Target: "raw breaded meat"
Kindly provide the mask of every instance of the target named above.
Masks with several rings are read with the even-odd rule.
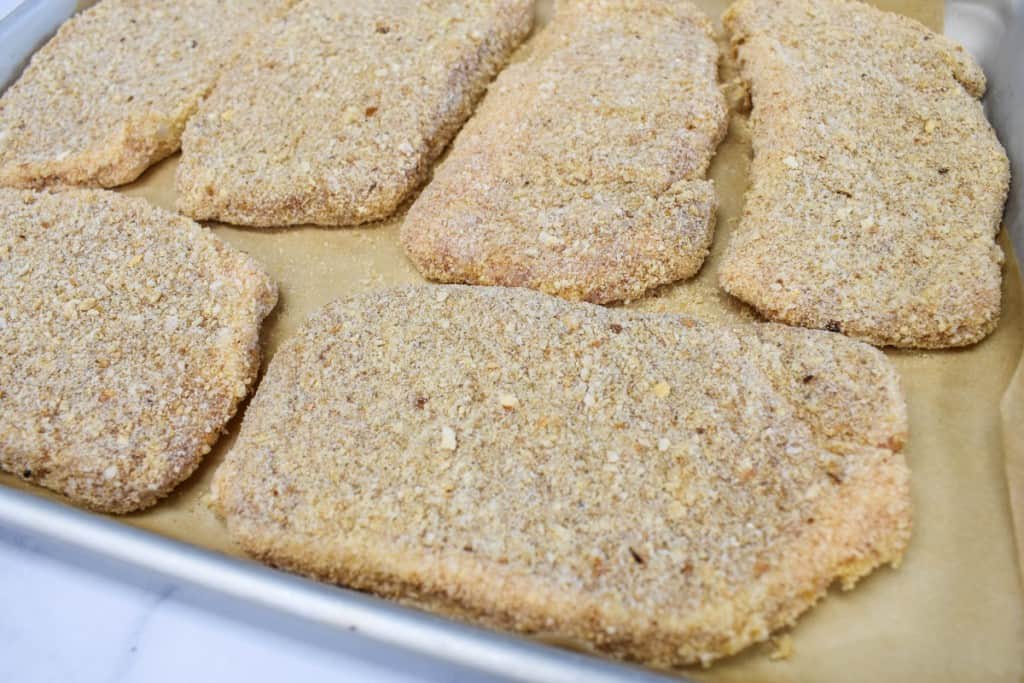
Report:
[[[254,380],[259,367],[259,324],[276,303],[277,289],[259,265],[190,220],[115,193],[99,190],[70,190],[57,194],[4,188],[0,192],[0,468],[68,496],[72,501],[98,510],[122,513],[150,506],[188,476],[210,448]]]
[[[148,166],[177,151],[185,124],[220,73],[238,52],[247,34],[286,8],[291,0],[258,1],[252,0],[103,0],[65,23],[54,38],[35,54],[23,75],[0,99],[0,186],[26,187],[54,185],[114,186],[134,181]]]
[[[1009,184],[1008,160],[978,101],[985,89],[985,77],[976,62],[959,46],[912,20],[851,0],[740,0],[723,17],[751,92],[754,155],[751,184],[741,222],[724,259],[719,279],[726,291],[751,304],[766,317],[786,323],[840,331],[878,345],[933,348],[967,345],[982,339],[996,327],[1000,312],[1002,250],[995,243]]]
[[[525,289],[437,286],[385,290],[336,302],[319,311],[278,351],[246,414],[239,439],[214,477],[214,501],[242,548],[271,564],[494,626],[586,643],[617,656],[660,666],[710,661],[765,639],[816,602],[836,579],[847,588],[875,567],[899,561],[911,530],[908,471],[900,450],[908,427],[896,371],[878,350],[839,335],[773,325],[717,326],[682,317],[570,303]]]
[[[531,0],[490,0],[484,3],[464,0],[304,0],[258,36],[255,48],[225,76],[186,131],[177,181],[179,210],[194,217],[257,226],[304,224],[343,225],[364,223],[389,217],[426,177],[431,165],[468,116],[487,85],[531,29],[533,13]]]
[[[716,202],[713,185],[703,177],[727,124],[727,108],[717,83],[718,53],[708,19],[690,3],[661,0],[575,0],[561,3],[555,17],[535,41],[529,59],[502,72],[478,112],[457,139],[453,151],[411,209],[400,232],[406,252],[424,276],[440,281],[529,287],[567,298],[601,303],[639,297],[652,287],[694,275],[703,263],[712,239]]]

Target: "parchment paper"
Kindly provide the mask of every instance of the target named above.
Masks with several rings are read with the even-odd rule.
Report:
[[[791,630],[794,652],[787,661],[770,660],[771,643],[758,646],[705,670],[691,669],[681,673],[706,681],[1021,681],[1024,668],[1024,607],[1009,504],[1006,467],[1024,472],[1024,371],[1003,403],[1005,429],[1001,428],[1000,401],[1021,358],[1024,330],[1019,269],[1004,234],[1000,241],[1007,254],[1002,323],[990,338],[970,349],[941,352],[887,352],[902,375],[910,410],[911,437],[905,451],[914,476],[915,532],[901,569],[881,569],[846,594],[835,590]],[[248,230],[212,224],[220,237],[258,258],[280,284],[281,301],[265,327],[265,360],[314,309],[344,294],[401,283],[422,281],[396,244],[399,219],[357,229]],[[737,115],[711,169],[721,203],[713,255],[695,280],[662,288],[655,295],[630,305],[647,310],[678,311],[715,319],[753,319],[752,313],[717,289],[717,265],[741,209],[750,152],[745,118]],[[119,519],[129,524],[231,554],[239,554],[205,503],[212,473],[233,442],[239,418],[194,476],[154,509]],[[125,191],[173,210],[176,157],[156,166]],[[884,1],[877,4],[915,17],[939,31],[942,23],[942,0]],[[728,4],[726,0],[697,0],[716,21]],[[722,81],[729,82],[735,75],[723,44]],[[7,475],[0,482],[58,499]],[[551,15],[550,0],[540,0],[538,27]],[[1024,486],[1015,489],[1024,504]]]

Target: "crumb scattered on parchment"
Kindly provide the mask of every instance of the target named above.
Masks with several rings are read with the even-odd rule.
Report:
[[[792,636],[787,633],[773,637],[771,641],[774,648],[768,658],[773,661],[782,661],[790,659],[794,652],[794,646]]]

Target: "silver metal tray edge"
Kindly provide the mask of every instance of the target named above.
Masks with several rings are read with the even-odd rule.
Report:
[[[355,631],[366,637],[414,653],[446,661],[505,678],[535,681],[605,683],[629,681],[676,681],[680,679],[448,620],[357,592],[326,585],[150,533],[75,508],[0,486],[0,528],[24,533],[42,541],[55,554],[68,562],[83,563],[86,555],[105,559],[104,569],[117,575],[141,572],[202,591],[204,595],[219,596],[263,609],[261,614],[301,620],[329,636],[334,632]],[[1007,209],[1006,220],[1017,254],[1024,254],[1024,193],[1018,180],[1024,172],[1024,60],[1017,51],[1024,42],[1024,0],[953,0],[947,3],[946,33],[965,44],[982,63],[989,78],[986,110],[1014,163],[1014,183]],[[26,60],[75,8],[75,1],[29,0],[0,22],[0,92],[15,78]]]
[[[495,632],[439,617],[368,595],[320,583],[138,529],[101,516],[0,485],[0,531],[22,533],[41,543],[48,553],[72,563],[109,574],[128,582],[139,582],[140,573],[148,577],[145,583],[161,578],[201,596],[197,602],[220,611],[237,612],[230,603],[258,608],[245,610],[245,617],[271,629],[276,621],[300,621],[318,632],[313,638],[326,648],[340,632],[356,632],[364,637],[410,652],[507,679],[564,683],[590,683],[679,681],[644,669],[577,653],[512,635]],[[76,9],[76,0],[28,0],[0,21],[0,93],[17,77],[29,58]]]
[[[286,614],[337,631],[354,631],[374,640],[506,678],[564,683],[585,681],[594,683],[679,681],[649,671],[448,620],[361,593],[311,581],[246,560],[230,557],[134,528],[100,516],[16,490],[0,487],[0,526],[42,538],[61,555],[73,561],[75,549],[115,561],[109,565],[116,571],[119,564],[131,565],[168,580]]]

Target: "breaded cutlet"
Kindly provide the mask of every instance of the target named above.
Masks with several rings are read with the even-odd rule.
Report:
[[[609,654],[658,666],[706,663],[768,638],[819,600],[835,580],[847,588],[879,565],[898,562],[911,534],[910,474],[900,451],[907,432],[906,411],[896,371],[878,350],[840,335],[767,324],[728,327],[668,314],[651,314],[572,303],[525,289],[424,285],[363,294],[327,305],[279,349],[245,416],[238,440],[214,476],[213,501],[242,548],[270,564],[491,626],[585,643]]]
[[[183,217],[107,190],[76,190],[54,193],[0,188],[0,468],[65,495],[75,503],[106,512],[124,513],[150,506],[190,475],[216,440],[255,379],[260,359],[259,334],[261,322],[277,302],[277,288],[255,260],[227,246],[210,232]]]
[[[222,80],[185,131],[182,157],[177,176],[178,209],[191,217],[255,226],[313,224],[330,226],[360,224],[389,217],[428,176],[431,165],[467,118],[482,93],[532,27],[532,0],[498,0],[483,2],[460,0],[302,0],[286,15],[260,32],[253,47]]]
[[[717,80],[718,51],[708,18],[690,3],[661,0],[576,0],[560,3],[552,21],[533,42],[529,58],[501,73],[476,115],[457,138],[452,151],[408,213],[400,232],[405,252],[424,276],[442,282],[529,287],[566,298],[601,303],[640,297],[652,287],[695,275],[708,253],[713,233],[717,203],[712,183],[705,179],[706,169],[727,127],[727,108]]]
[[[36,188],[59,185],[110,187],[132,182],[149,166],[177,151],[185,124],[221,73],[244,45],[247,35],[290,5],[292,0],[259,1],[255,0],[104,0],[67,21],[50,41],[36,53],[20,78],[0,98],[0,186]]]
[[[1003,252],[995,242],[1009,186],[1009,162],[978,101],[985,89],[985,74],[965,49],[910,19],[852,0],[739,0],[723,17],[752,97],[753,160],[743,216],[728,247],[719,275],[724,289],[775,321],[842,332],[877,345],[926,348],[961,346],[979,341],[997,327],[1000,311]]]

